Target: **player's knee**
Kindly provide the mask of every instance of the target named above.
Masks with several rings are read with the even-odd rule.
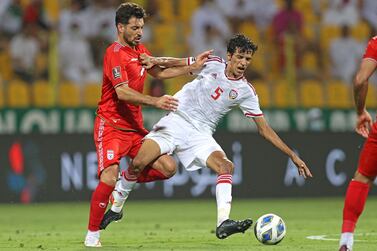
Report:
[[[220,165],[219,171],[219,175],[226,174],[233,174],[234,169],[234,165],[231,161],[227,160],[224,160]]]
[[[116,165],[112,165],[114,166],[109,166],[109,167],[104,169],[101,174],[100,177],[100,181],[110,186],[115,186],[116,182],[117,182],[118,174],[118,166]]]
[[[374,183],[375,177],[369,177],[364,175],[357,171],[354,176],[353,180],[363,183],[367,184],[372,185],[373,181]]]
[[[138,158],[140,157],[135,157],[132,162],[132,168],[136,176],[137,175],[141,173],[141,172],[147,164],[145,162],[142,157]]]

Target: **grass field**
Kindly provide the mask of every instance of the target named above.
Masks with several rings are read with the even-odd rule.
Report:
[[[287,237],[277,246],[265,246],[257,242],[252,231],[242,234],[234,235],[224,240],[218,240],[214,234],[214,227],[216,219],[216,209],[214,200],[162,201],[146,201],[142,202],[130,201],[127,208],[126,215],[122,222],[110,225],[107,230],[102,232],[101,239],[103,246],[102,250],[235,250],[276,251],[281,250],[298,251],[309,250],[322,251],[338,250],[338,239],[341,220],[342,198],[328,199],[256,200],[234,200],[231,218],[240,219],[248,217],[255,219],[264,213],[273,212],[282,216],[287,225]],[[14,205],[0,204],[0,250],[89,250],[82,245],[86,230],[89,203],[56,203],[56,204]],[[354,251],[377,251],[377,198],[371,197],[368,202],[366,209],[358,225],[358,233]],[[305,237],[323,235],[330,240],[312,240]]]

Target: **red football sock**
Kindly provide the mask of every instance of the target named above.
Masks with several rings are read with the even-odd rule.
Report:
[[[343,218],[342,233],[349,232],[353,233],[357,222],[359,217],[363,211],[365,205],[369,190],[369,185],[358,181],[352,180],[349,185],[347,191],[345,199],[344,207],[343,212]]]
[[[99,226],[106,210],[109,198],[114,188],[114,187],[108,185],[100,181],[95,191],[93,192],[91,201],[90,214],[88,228],[91,231],[97,231],[99,230]]]
[[[137,180],[137,183],[143,183],[150,182],[158,180],[164,180],[168,178],[169,177],[167,177],[159,171],[155,169],[150,167],[146,167],[140,174]]]

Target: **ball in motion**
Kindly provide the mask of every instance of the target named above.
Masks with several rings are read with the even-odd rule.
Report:
[[[254,227],[254,233],[256,237],[262,244],[271,245],[275,245],[282,241],[286,234],[286,226],[282,218],[274,214],[270,213],[262,216],[256,221],[256,223]]]

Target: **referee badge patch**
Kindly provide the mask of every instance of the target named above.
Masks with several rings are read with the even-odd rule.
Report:
[[[116,79],[121,77],[121,70],[120,66],[117,66],[112,69],[113,78]]]

